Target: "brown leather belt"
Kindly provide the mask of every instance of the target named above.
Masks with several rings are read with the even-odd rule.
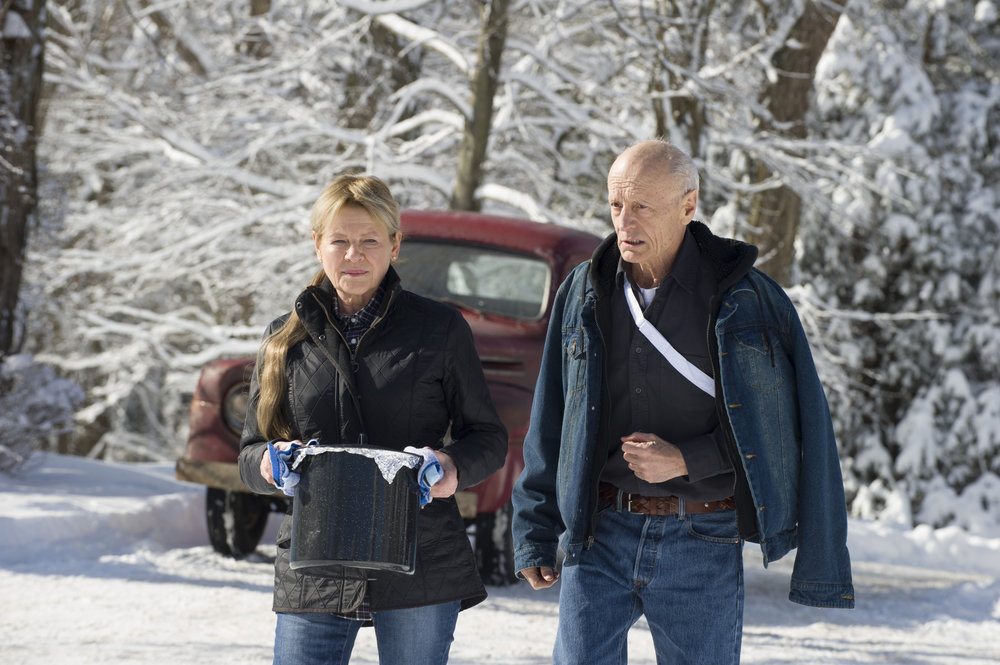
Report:
[[[659,516],[679,514],[679,499],[675,497],[653,497],[621,492],[621,503],[619,504],[619,489],[607,483],[601,482],[599,486],[599,498],[627,510],[632,513]],[[723,510],[730,510],[735,509],[735,500],[731,497],[716,501],[705,502],[685,500],[685,512],[689,514],[703,514]]]

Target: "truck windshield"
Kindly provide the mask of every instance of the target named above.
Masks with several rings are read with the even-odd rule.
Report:
[[[403,288],[428,297],[476,312],[529,321],[538,320],[544,315],[551,282],[551,272],[547,262],[532,255],[501,251],[479,246],[411,238],[406,238],[402,244],[399,261],[394,265],[401,278]]]

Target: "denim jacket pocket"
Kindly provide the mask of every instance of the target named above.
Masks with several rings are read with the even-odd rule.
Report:
[[[752,388],[763,393],[774,393],[782,387],[786,376],[783,365],[783,353],[779,353],[780,347],[777,340],[768,338],[764,327],[751,326],[736,331],[732,333],[737,343],[734,347],[743,381]]]
[[[563,343],[563,347],[568,358],[573,359],[580,359],[586,357],[586,347],[583,333],[580,328],[566,328],[562,330]]]
[[[578,392],[584,390],[586,386],[587,362],[587,353],[585,339],[582,329],[578,328],[564,328],[562,332],[562,338],[564,358],[564,377],[568,393]]]

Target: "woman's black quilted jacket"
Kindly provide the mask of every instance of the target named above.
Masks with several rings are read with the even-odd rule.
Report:
[[[386,277],[387,296],[377,319],[363,336],[353,357],[334,322],[332,286],[307,287],[294,304],[309,337],[289,350],[287,372],[289,386],[285,408],[296,437],[304,443],[314,438],[326,445],[357,445],[362,432],[367,436],[367,446],[401,450],[406,446],[444,448],[458,468],[459,490],[482,481],[505,462],[507,433],[493,406],[469,326],[455,309],[402,289],[394,269]],[[394,609],[460,600],[464,609],[481,601],[486,595],[455,499],[435,499],[420,510],[415,572],[411,574],[345,568],[336,575],[311,575],[289,569],[292,504],[280,527],[275,572],[274,610],[281,612],[345,612],[357,606],[368,589],[372,611]],[[258,473],[267,440],[258,431],[255,408],[258,386],[255,378],[251,383],[250,399],[239,459],[241,477],[250,489],[265,494],[274,490]],[[273,322],[269,332],[280,326],[287,316]],[[353,386],[357,402],[349,394]]]

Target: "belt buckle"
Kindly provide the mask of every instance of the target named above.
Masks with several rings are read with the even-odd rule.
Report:
[[[631,506],[632,506],[632,493],[628,493],[628,499],[627,506],[626,508],[629,513],[633,513]]]

